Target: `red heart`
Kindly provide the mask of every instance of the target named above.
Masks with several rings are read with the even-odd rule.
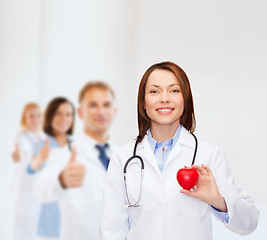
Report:
[[[197,183],[198,179],[198,173],[195,169],[189,168],[190,169],[185,168],[181,168],[177,173],[177,180],[180,185],[183,189],[189,190],[194,187]]]

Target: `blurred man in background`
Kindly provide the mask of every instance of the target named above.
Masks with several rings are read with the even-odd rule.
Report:
[[[117,111],[115,104],[115,95],[110,86],[103,82],[89,82],[81,90],[79,96],[79,103],[78,114],[83,123],[83,133],[74,142],[71,149],[67,147],[51,151],[47,166],[39,177],[35,187],[37,197],[43,202],[50,202],[58,200],[59,202],[62,218],[60,235],[60,239],[65,240],[86,240],[90,239],[97,240],[98,236],[100,220],[100,214],[106,173],[109,163],[110,155],[117,149],[110,137],[109,130]]]

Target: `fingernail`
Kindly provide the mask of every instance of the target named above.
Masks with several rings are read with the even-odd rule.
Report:
[[[187,166],[184,166],[184,168],[187,168]]]

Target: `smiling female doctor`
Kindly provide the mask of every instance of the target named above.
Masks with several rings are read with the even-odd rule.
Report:
[[[248,196],[239,188],[234,185],[225,157],[219,148],[203,141],[199,141],[196,155],[194,168],[198,171],[199,179],[195,191],[189,191],[181,189],[176,180],[177,171],[185,166],[190,166],[196,145],[195,139],[191,133],[195,130],[195,123],[193,101],[189,81],[183,70],[175,64],[170,62],[163,62],[152,66],[146,71],[140,83],[138,97],[138,118],[139,134],[137,138],[136,154],[134,151],[135,141],[123,147],[111,158],[104,195],[100,234],[100,240],[138,240],[157,239],[172,240],[176,239],[197,240],[212,240],[212,231],[211,212],[227,228],[241,235],[251,233],[257,226],[259,212],[255,207],[252,198]],[[143,173],[141,174],[141,159],[143,159],[144,165]],[[133,159],[126,164],[127,160],[134,155],[140,156]],[[126,178],[123,177],[126,170]]]

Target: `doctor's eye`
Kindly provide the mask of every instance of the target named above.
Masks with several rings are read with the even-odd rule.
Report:
[[[93,107],[97,107],[97,104],[94,102],[90,102],[92,103],[88,103],[88,107],[93,108]]]
[[[112,103],[110,102],[105,102],[103,106],[106,108],[108,108],[112,106]]]
[[[159,92],[156,90],[150,90],[150,93],[155,94]]]
[[[55,116],[61,116],[62,114],[62,112],[60,111],[56,111]]]
[[[170,91],[173,93],[179,93],[181,91],[178,89],[174,89]]]

